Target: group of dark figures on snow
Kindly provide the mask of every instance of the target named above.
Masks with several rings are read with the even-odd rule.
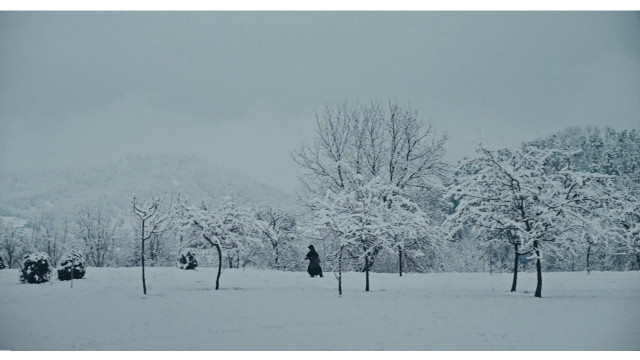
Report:
[[[308,272],[311,277],[318,275],[321,277],[323,277],[322,269],[320,265],[320,258],[313,245],[308,246],[310,251],[306,254],[305,260],[310,260],[308,267]]]

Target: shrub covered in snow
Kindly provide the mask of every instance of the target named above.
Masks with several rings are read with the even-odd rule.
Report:
[[[85,261],[81,253],[75,251],[71,251],[63,256],[60,261],[57,272],[59,280],[63,281],[70,280],[73,273],[73,279],[78,279],[82,278],[85,274]]]
[[[25,282],[32,283],[38,283],[49,282],[52,270],[51,269],[50,260],[47,254],[42,252],[35,252],[25,256],[21,265],[21,271],[20,282],[25,283]]]
[[[194,269],[198,266],[198,263],[194,253],[192,251],[188,251],[186,252],[181,254],[180,257],[177,262],[177,266],[181,269],[187,270]]]

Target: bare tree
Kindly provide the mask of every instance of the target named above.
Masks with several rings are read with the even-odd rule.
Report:
[[[264,234],[272,248],[273,253],[272,266],[279,270],[291,265],[286,263],[291,260],[289,257],[292,252],[298,255],[293,249],[293,243],[296,238],[295,234],[296,222],[295,218],[285,211],[268,206],[265,206],[257,210],[256,217],[265,223]]]
[[[153,236],[158,236],[166,230],[166,227],[169,223],[169,212],[161,213],[159,208],[162,202],[161,198],[154,198],[147,204],[142,203],[138,198],[134,196],[132,202],[134,215],[138,217],[140,221],[140,230],[141,250],[140,254],[141,260],[143,295],[147,293],[145,273],[145,242]]]
[[[393,101],[384,105],[378,100],[366,105],[353,104],[346,102],[332,107],[326,106],[322,112],[316,114],[316,137],[313,143],[305,145],[292,154],[293,159],[303,170],[300,179],[307,190],[322,196],[327,189],[338,191],[354,186],[356,175],[364,176],[366,180],[376,177],[383,177],[389,184],[400,188],[429,189],[433,186],[434,180],[440,180],[446,173],[446,164],[444,160],[445,146],[448,136],[438,135],[432,125],[425,125],[420,119],[416,110]]]
[[[56,226],[53,214],[50,212],[43,211],[38,217],[34,217],[30,222],[32,231],[32,242],[37,249],[38,250],[47,253],[53,264],[57,264],[60,257],[61,256],[62,244],[60,240],[60,235]]]
[[[116,217],[108,216],[102,205],[98,205],[94,206],[86,205],[79,210],[76,215],[75,221],[77,225],[77,237],[82,241],[89,260],[92,266],[99,267],[107,266],[113,254],[117,224],[118,226]]]
[[[9,221],[0,220],[0,246],[2,247],[2,251],[6,261],[7,268],[12,268],[13,265],[17,263],[24,251],[25,243],[27,236],[24,228],[8,222]]]

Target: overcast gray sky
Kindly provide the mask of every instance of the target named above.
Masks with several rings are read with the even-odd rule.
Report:
[[[296,168],[288,153],[313,136],[314,109],[346,98],[365,102],[377,97],[408,101],[425,118],[450,135],[447,159],[456,160],[472,153],[478,140],[497,145],[509,145],[570,126],[590,125],[640,128],[640,13],[401,13],[272,13],[0,13],[0,168],[10,170],[87,164],[133,153],[201,154],[226,167],[235,169],[290,192],[297,185]]]

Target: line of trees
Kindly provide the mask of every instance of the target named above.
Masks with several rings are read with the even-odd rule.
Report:
[[[365,274],[365,290],[369,291],[369,270],[380,255],[397,252],[400,275],[407,244],[413,250],[409,258],[420,269],[446,269],[445,263],[456,263],[475,258],[489,264],[489,271],[504,264],[508,257],[502,256],[510,248],[513,255],[513,273],[512,292],[517,290],[517,275],[521,263],[534,261],[537,275],[536,297],[542,297],[543,253],[548,267],[574,270],[576,257],[585,253],[586,269],[590,273],[594,253],[609,256],[609,264],[621,263],[630,269],[640,269],[639,211],[640,141],[636,130],[617,132],[611,129],[571,129],[556,136],[523,144],[518,147],[492,150],[480,145],[476,157],[462,161],[450,170],[443,161],[446,136],[436,134],[434,128],[421,123],[415,109],[392,101],[385,103],[377,101],[365,105],[346,103],[327,107],[316,116],[316,139],[293,153],[293,160],[302,168],[301,179],[304,189],[301,199],[309,211],[317,237],[328,239],[331,256],[338,265],[339,293],[342,287],[342,271],[345,257],[365,264],[360,268]],[[394,209],[399,202],[405,205]]]
[[[65,249],[81,248],[90,266],[142,266],[143,290],[146,294],[145,266],[171,266],[184,250],[212,252],[213,260],[208,263],[218,267],[216,290],[220,287],[221,268],[250,266],[297,271],[305,269],[304,252],[307,245],[314,242],[327,270],[335,272],[341,294],[343,271],[362,271],[365,292],[371,289],[371,272],[389,272],[466,271],[513,271],[512,292],[517,290],[519,270],[536,270],[537,278],[536,297],[542,297],[542,271],[640,270],[640,137],[637,130],[617,131],[611,129],[575,128],[512,148],[492,149],[479,145],[476,156],[449,166],[444,160],[447,135],[439,134],[433,126],[423,123],[415,109],[394,101],[376,101],[364,104],[346,102],[326,107],[316,114],[316,137],[292,153],[293,160],[299,165],[302,188],[299,198],[300,207],[296,211],[242,201],[236,196],[192,203],[183,198],[165,203],[158,197],[132,198],[132,209],[113,209],[101,203],[86,204],[69,218],[56,218],[56,214],[44,212],[30,219],[2,218],[0,222],[0,248],[5,265],[13,268],[26,252],[44,251],[55,263]],[[199,258],[198,263],[206,266],[208,260]]]
[[[121,210],[99,203],[81,205],[70,217],[56,217],[55,212],[44,212],[30,219],[10,217],[0,217],[0,255],[8,268],[16,268],[23,256],[33,252],[45,252],[55,265],[63,254],[69,249],[76,249],[82,252],[90,267],[115,267],[142,266],[143,260],[146,266],[173,266],[181,250],[193,248],[208,255],[208,247],[195,241],[192,233],[181,231],[176,223],[178,203],[164,200],[172,196],[138,196],[131,199],[132,208]],[[300,227],[291,210],[265,205],[254,205],[238,199],[231,201],[213,199],[211,209],[217,209],[216,203],[235,207],[245,212],[265,229],[259,236],[259,246],[238,246],[225,253],[226,258],[233,260],[222,263],[226,267],[254,266],[293,271],[303,269],[303,253]],[[205,267],[212,262],[203,257],[200,261]],[[144,234],[141,230],[144,222]]]

